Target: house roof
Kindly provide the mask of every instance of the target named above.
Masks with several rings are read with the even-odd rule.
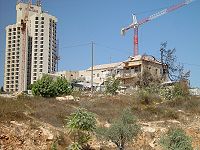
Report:
[[[140,60],[152,62],[159,64],[163,64],[153,56],[149,55],[136,55],[138,56],[131,57],[123,63],[129,62],[140,61]]]
[[[95,65],[93,68],[95,70],[99,70],[111,68],[115,68],[123,64],[123,62],[115,62],[117,63],[103,64],[99,65]],[[91,67],[86,70],[90,71],[92,69]]]

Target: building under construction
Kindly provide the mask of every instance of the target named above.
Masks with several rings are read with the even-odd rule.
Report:
[[[29,0],[29,2],[25,3],[19,0],[16,5],[16,23],[12,25],[8,25],[6,28],[6,44],[5,55],[4,86],[4,90],[8,92],[15,92],[26,91],[29,85],[36,81],[40,73],[53,73],[56,71],[57,55],[58,50],[56,41],[57,19],[55,16],[53,16],[42,10],[41,3],[39,0],[34,4]]]

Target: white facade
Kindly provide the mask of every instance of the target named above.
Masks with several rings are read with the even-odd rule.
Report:
[[[123,67],[123,62],[118,62],[114,63],[98,65],[95,65],[93,68],[93,83],[98,85],[103,83],[107,78],[108,77],[112,75],[113,71],[116,71],[119,67]],[[91,72],[92,68],[91,67],[86,70],[79,71],[79,78],[83,78],[86,82],[91,82]]]
[[[54,73],[56,70],[56,59],[57,55],[56,40],[57,39],[56,34],[57,18],[47,13],[43,12],[41,6],[33,5],[29,5],[25,3],[18,3],[16,6],[17,15],[16,20],[16,24],[6,26],[6,46],[5,55],[4,86],[4,90],[8,92],[23,91],[27,90],[28,85],[36,81],[40,73]],[[24,20],[25,15],[27,15],[27,27],[23,35],[22,33],[22,23]],[[27,9],[29,10],[27,14]],[[25,51],[24,53],[23,48]]]

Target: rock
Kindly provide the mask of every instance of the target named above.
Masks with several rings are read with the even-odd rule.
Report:
[[[56,100],[62,101],[69,100],[75,100],[73,96],[71,95],[67,95],[69,96],[57,97],[56,96]]]
[[[107,121],[104,125],[104,127],[108,128],[112,125],[111,124],[110,125]]]
[[[46,137],[46,141],[52,141],[54,139],[54,135],[48,130],[42,127],[41,128],[42,132],[45,137]]]
[[[152,140],[149,144],[153,149],[156,145],[156,140],[154,138],[153,141]]]
[[[156,129],[151,127],[142,127],[142,129],[144,132],[148,132],[153,133],[157,130]]]
[[[15,125],[18,126],[22,126],[22,124],[18,123],[15,121],[10,121],[10,123]]]

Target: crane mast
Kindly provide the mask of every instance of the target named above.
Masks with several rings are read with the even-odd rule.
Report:
[[[136,15],[132,15],[133,19],[131,24],[127,27],[121,29],[121,34],[124,35],[125,35],[126,31],[128,31],[128,30],[133,28],[134,30],[134,36],[133,40],[134,46],[134,56],[137,56],[138,54],[138,33],[139,27],[145,23],[157,18],[161,16],[176,10],[184,6],[189,4],[195,0],[185,0],[184,2],[174,5],[168,8],[162,10],[150,16],[139,21],[137,21]]]
[[[28,32],[28,28],[27,26],[28,22],[29,10],[32,3],[32,1],[30,0],[29,1],[26,8],[25,9],[24,16],[22,20],[21,21],[21,25],[22,41],[22,48],[21,55],[22,53],[21,57],[22,55],[21,60],[22,62],[21,67],[21,71],[20,76],[21,82],[20,82],[21,84],[19,88],[20,91],[24,91],[26,88],[26,73],[25,75],[26,70],[27,54],[27,42]]]

